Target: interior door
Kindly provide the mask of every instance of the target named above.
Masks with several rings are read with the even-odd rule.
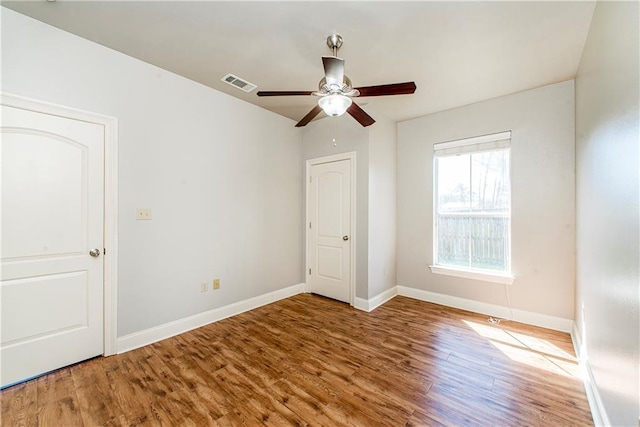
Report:
[[[337,161],[312,165],[311,170],[309,188],[309,258],[309,288],[311,292],[345,302],[351,302],[351,212],[352,205],[351,182],[351,161],[347,159]]]
[[[104,126],[54,115],[3,105],[0,129],[1,182],[0,307],[0,384],[5,386],[103,353],[103,234]]]

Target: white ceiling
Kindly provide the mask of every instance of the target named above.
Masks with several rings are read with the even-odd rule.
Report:
[[[54,2],[40,1],[1,2],[4,6],[285,116],[298,121],[315,105],[316,97],[257,98],[254,91],[248,94],[219,81],[225,74],[232,73],[258,85],[258,90],[316,90],[323,73],[321,56],[331,54],[325,42],[328,35],[334,32],[343,35],[344,43],[338,54],[346,60],[346,73],[357,87],[415,80],[418,88],[415,95],[357,99],[360,104],[368,103],[392,119],[399,121],[573,78],[578,66],[594,7],[594,2],[361,2],[263,2],[165,1],[58,1]]]

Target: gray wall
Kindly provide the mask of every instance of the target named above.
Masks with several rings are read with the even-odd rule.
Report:
[[[576,79],[577,247],[577,275],[576,320],[583,347],[583,354],[587,357],[600,395],[611,424],[617,426],[636,426],[640,415],[639,376],[640,357],[639,342],[640,306],[639,194],[640,190],[639,133],[639,2],[598,2],[595,11]]]
[[[294,128],[294,122],[191,81],[6,9],[2,7],[2,91],[112,116],[119,120],[119,180],[118,335],[125,335],[302,282],[302,183],[300,131]],[[221,290],[201,294],[200,282],[221,278]],[[152,221],[134,221],[136,207],[152,208]]]
[[[504,285],[433,274],[427,267],[433,262],[432,238],[433,210],[433,144],[440,142],[512,130],[512,271],[516,279],[510,290],[512,308],[573,320],[574,307],[575,241],[574,218],[574,102],[573,80],[454,109],[399,123],[398,134],[398,285],[454,296],[485,303],[506,306],[507,300]]]
[[[397,148],[397,126],[395,122],[385,118],[382,114],[369,110],[376,120],[375,124],[370,127],[369,144],[369,266],[368,300],[387,290],[396,286],[396,211],[397,187],[396,170]]]
[[[395,286],[396,272],[396,124],[375,110],[365,107],[366,110],[377,122],[365,129],[348,114],[334,119],[326,117],[311,123],[303,129],[303,160],[307,160],[341,153],[355,151],[357,168],[356,182],[356,297],[367,300]],[[335,148],[332,141],[335,136],[336,142]]]
[[[304,128],[302,139],[302,157],[304,161],[299,167],[303,168],[306,160],[347,152],[356,152],[356,257],[356,297],[367,299],[368,289],[368,223],[369,219],[368,206],[368,191],[369,179],[368,175],[369,155],[369,130],[361,126],[351,117],[346,114],[336,118],[326,117],[311,123]],[[332,138],[336,139],[336,147],[333,146]],[[305,184],[303,192],[307,189]]]

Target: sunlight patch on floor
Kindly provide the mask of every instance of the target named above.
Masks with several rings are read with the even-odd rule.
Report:
[[[512,361],[525,364],[535,368],[566,377],[575,378],[581,377],[576,357],[548,341],[525,333],[508,331],[496,326],[463,320],[465,324],[481,336],[489,340],[492,345],[499,350]]]

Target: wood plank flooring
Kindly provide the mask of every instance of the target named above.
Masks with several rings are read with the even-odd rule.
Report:
[[[501,325],[490,325],[483,316],[399,296],[368,314],[341,303],[305,293],[121,355],[91,360],[1,391],[2,426],[118,426],[125,425],[214,426],[294,425],[329,426],[434,426],[485,425],[508,426],[593,425],[568,334],[503,321]]]

